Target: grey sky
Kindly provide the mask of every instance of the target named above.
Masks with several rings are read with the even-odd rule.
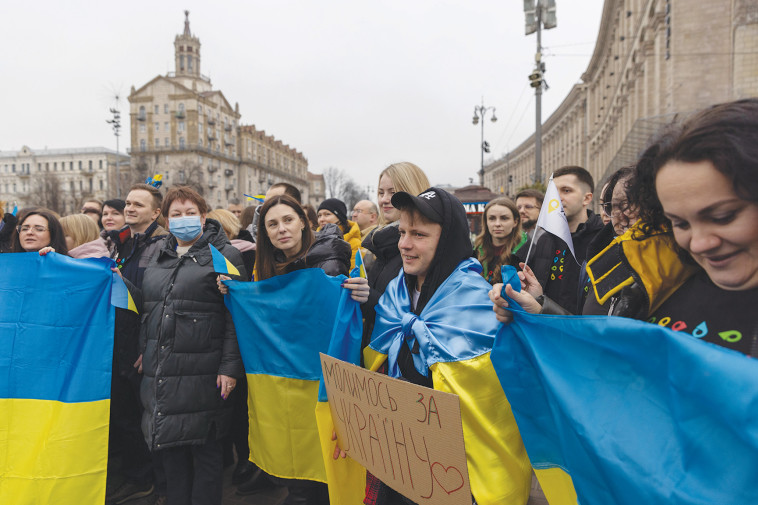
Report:
[[[154,77],[173,69],[173,39],[183,28],[183,9],[189,9],[192,33],[201,39],[202,71],[232,104],[239,101],[242,124],[253,124],[303,152],[313,173],[332,166],[345,170],[360,183],[375,188],[377,173],[389,163],[404,160],[415,162],[427,172],[433,184],[465,185],[479,170],[480,127],[471,124],[474,105],[497,106],[498,122],[485,124],[485,137],[492,146],[492,157],[499,157],[529,136],[534,129],[534,97],[527,79],[534,63],[535,35],[525,36],[522,0],[439,1],[419,0],[362,2],[335,0],[320,2],[302,0],[201,2],[133,2],[3,2],[0,6],[0,72],[2,76],[0,150],[53,147],[116,146],[106,120],[116,92],[123,96],[120,107],[126,120],[121,142],[122,149],[129,144],[127,96],[132,85],[138,88]],[[557,0],[558,28],[543,32],[549,89],[543,96],[543,121],[560,104],[585,69],[594,49],[603,2],[599,0]]]

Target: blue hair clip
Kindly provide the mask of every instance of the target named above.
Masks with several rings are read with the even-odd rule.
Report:
[[[156,188],[160,188],[162,184],[162,174],[156,174],[156,175],[152,177],[148,177],[145,181],[146,184],[153,186]]]

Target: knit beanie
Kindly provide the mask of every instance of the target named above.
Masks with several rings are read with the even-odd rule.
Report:
[[[339,221],[343,226],[347,226],[347,210],[346,206],[344,202],[338,199],[334,198],[330,198],[323,201],[318,207],[318,211],[322,210],[327,210],[333,213],[337,217]]]

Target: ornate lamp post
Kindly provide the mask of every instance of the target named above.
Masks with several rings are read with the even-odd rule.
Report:
[[[488,111],[492,112],[491,122],[496,122],[497,118],[495,114],[495,107],[490,106],[486,108],[482,98],[482,106],[474,106],[474,113],[472,123],[476,125],[481,121],[481,162],[480,171],[478,172],[480,185],[484,187],[484,154],[490,152],[490,148],[489,143],[484,140],[484,120]]]

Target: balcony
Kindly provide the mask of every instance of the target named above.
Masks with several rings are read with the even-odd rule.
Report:
[[[207,135],[208,141],[211,142],[215,141],[217,140],[214,133],[211,131],[209,131]]]
[[[225,185],[225,190],[227,191],[231,191],[235,189],[235,185],[230,183],[229,183]]]
[[[225,146],[230,146],[234,145],[234,144],[231,138],[225,135],[224,138],[224,142]]]
[[[211,181],[208,183],[208,187],[211,189],[213,189],[217,187],[217,183],[213,181]]]
[[[207,167],[207,169],[209,173],[213,173],[217,171],[218,169],[219,168],[211,165]]]
[[[228,177],[234,175],[234,171],[231,169],[225,169],[224,174]]]
[[[140,121],[146,121],[146,114],[142,113],[144,114],[138,114],[137,116],[137,120]]]
[[[177,111],[175,115],[176,118],[179,119],[184,119],[186,116],[184,111]]]
[[[233,128],[232,125],[227,123],[224,127],[224,130],[228,132],[231,132]]]
[[[215,125],[216,123],[216,121],[213,117],[209,116],[207,118],[207,124],[210,125]]]

